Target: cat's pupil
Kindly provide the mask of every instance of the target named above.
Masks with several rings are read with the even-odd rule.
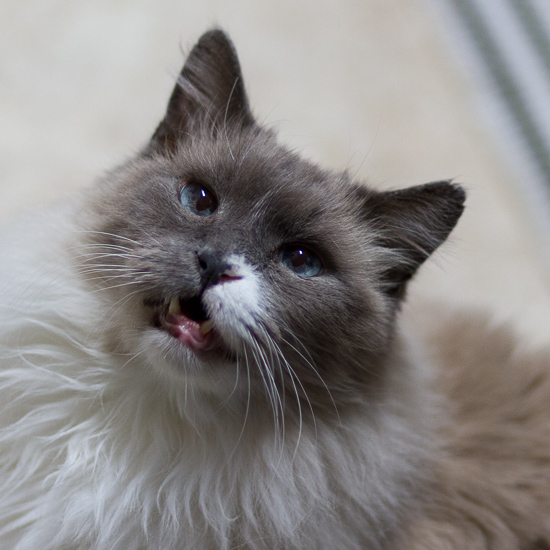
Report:
[[[293,267],[298,269],[302,268],[310,263],[311,263],[311,259],[308,255],[306,251],[302,249],[296,249],[291,256],[291,260]]]
[[[199,197],[196,203],[196,209],[200,212],[213,209],[214,205],[214,200],[211,194],[207,190],[203,189],[200,192]]]
[[[298,275],[305,277],[312,277],[320,274],[323,268],[321,260],[315,254],[305,247],[296,245],[290,245],[282,248],[279,254],[279,257],[283,265]]]
[[[216,197],[213,192],[200,183],[194,182],[189,182],[184,185],[180,194],[180,201],[182,205],[196,215],[204,217],[210,216],[216,211],[218,204]]]

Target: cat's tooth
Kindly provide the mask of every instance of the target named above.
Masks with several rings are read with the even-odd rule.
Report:
[[[179,298],[175,297],[171,299],[169,306],[168,313],[171,314],[177,314],[181,313],[181,310]]]
[[[207,320],[203,322],[202,322],[200,326],[200,331],[202,335],[205,335],[212,330],[213,326],[214,325],[212,320]]]

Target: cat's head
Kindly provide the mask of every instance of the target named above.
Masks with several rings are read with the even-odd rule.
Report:
[[[396,312],[407,282],[426,258],[447,238],[463,211],[464,191],[447,181],[391,192],[377,192],[351,181],[347,173],[326,171],[304,160],[277,142],[273,133],[258,125],[250,110],[236,53],[228,37],[217,29],[205,34],[190,53],[168,105],[167,113],[143,152],[108,175],[90,196],[81,264],[105,301],[104,325],[111,349],[127,354],[155,373],[231,400],[249,394],[280,404],[306,400],[316,407],[342,406],[361,398],[383,380],[384,361],[392,345]]]

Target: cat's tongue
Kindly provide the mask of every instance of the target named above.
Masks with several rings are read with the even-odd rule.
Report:
[[[208,349],[212,342],[212,335],[210,321],[197,322],[189,318],[182,314],[168,313],[165,322],[167,331],[182,344],[190,348],[194,351],[204,351]]]

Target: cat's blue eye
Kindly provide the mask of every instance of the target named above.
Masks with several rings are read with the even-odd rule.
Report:
[[[207,217],[212,215],[216,210],[218,206],[218,202],[215,194],[203,185],[197,182],[187,182],[182,188],[180,194],[180,202],[184,207],[194,214],[203,217]]]
[[[299,245],[289,245],[282,248],[279,253],[279,259],[283,265],[296,274],[302,277],[313,277],[319,275],[323,269],[323,264],[318,256],[306,247]]]

